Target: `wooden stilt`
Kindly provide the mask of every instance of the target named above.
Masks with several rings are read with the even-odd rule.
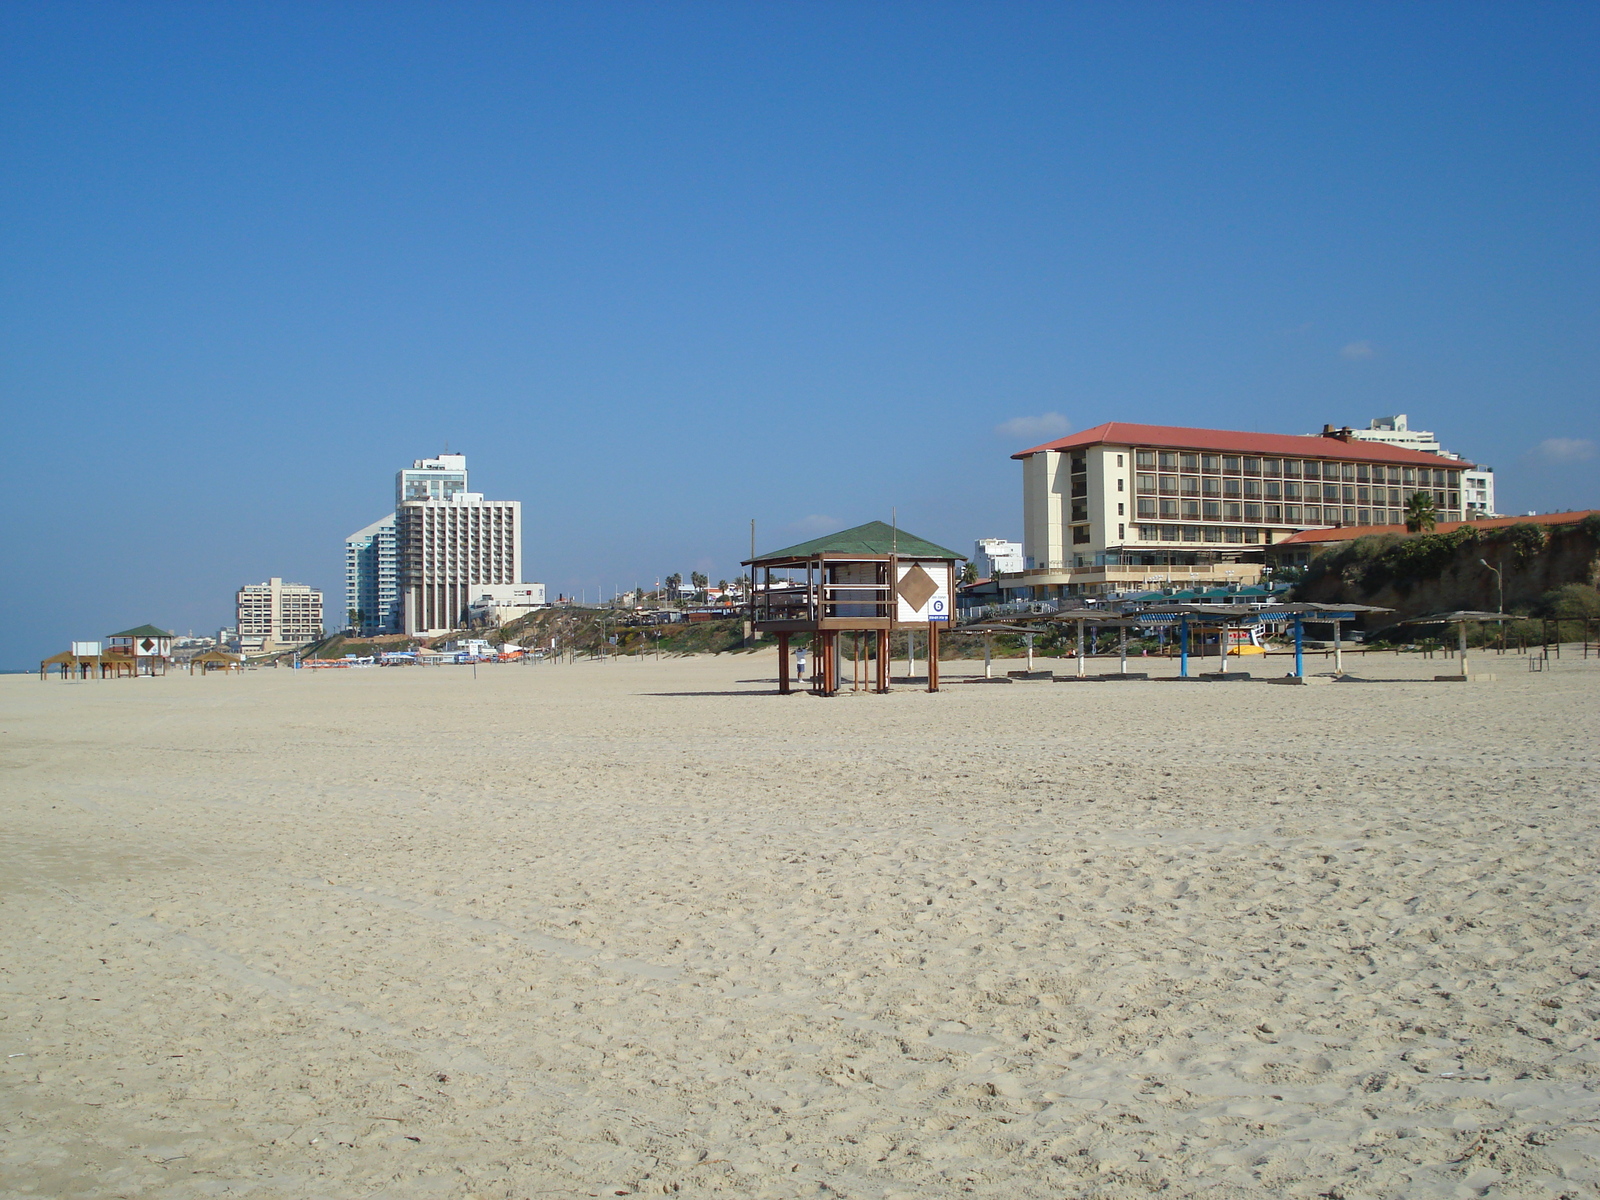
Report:
[[[928,692],[937,692],[939,688],[938,666],[939,662],[939,623],[930,621],[928,625],[927,663],[928,677]]]
[[[790,656],[789,633],[781,632],[777,634],[779,651],[779,690],[781,694],[789,694],[791,690],[790,685]]]
[[[888,630],[878,630],[877,635],[877,692],[884,693],[889,692],[889,656],[890,634]]]

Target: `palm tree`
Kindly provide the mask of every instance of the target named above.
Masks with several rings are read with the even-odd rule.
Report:
[[[1435,528],[1437,517],[1437,511],[1432,493],[1423,491],[1418,491],[1410,496],[1405,506],[1405,525],[1409,532],[1428,532]]]
[[[977,581],[978,575],[978,569],[976,563],[969,561],[963,570],[960,580],[961,584],[971,584]]]

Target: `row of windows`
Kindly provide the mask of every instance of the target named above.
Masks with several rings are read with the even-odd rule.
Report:
[[[1236,544],[1259,544],[1262,540],[1261,529],[1223,526],[1169,526],[1141,525],[1136,527],[1139,539],[1146,542],[1161,541],[1179,541]]]
[[[1136,476],[1136,492],[1142,494],[1248,498],[1295,501],[1300,500],[1341,502],[1351,504],[1400,506],[1411,493],[1402,487],[1386,488],[1358,484],[1310,483],[1290,481],[1140,474]],[[1453,499],[1458,493],[1434,492],[1435,504],[1440,507],[1458,507]]]
[[[1455,486],[1446,476],[1460,473],[1444,469],[1389,466],[1360,462],[1266,458],[1255,456],[1207,454],[1172,451],[1138,450],[1135,455],[1135,467],[1143,469],[1283,478],[1330,479],[1428,486]]]
[[[1226,501],[1156,500],[1141,498],[1136,503],[1136,516],[1142,519],[1156,518],[1186,520],[1229,521],[1255,521],[1289,525],[1333,523],[1360,524],[1404,524],[1404,510],[1350,506],[1277,504]],[[1440,519],[1455,520],[1458,509],[1456,505],[1439,505],[1437,511]]]

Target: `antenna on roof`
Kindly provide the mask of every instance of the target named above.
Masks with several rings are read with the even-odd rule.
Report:
[[[897,554],[897,507],[892,507],[892,527],[891,554]]]

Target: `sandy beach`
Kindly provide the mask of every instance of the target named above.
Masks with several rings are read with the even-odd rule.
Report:
[[[1537,674],[1516,657],[1484,659],[1494,684],[974,684],[953,682],[982,664],[949,662],[940,694],[776,696],[772,653],[656,662],[247,674],[83,683],[0,678],[3,1196],[585,1197],[627,1194],[750,1197],[1585,1197],[1600,1194],[1599,661],[1566,659]],[[1453,662],[1376,655],[1349,668],[1374,679],[1429,678]]]

